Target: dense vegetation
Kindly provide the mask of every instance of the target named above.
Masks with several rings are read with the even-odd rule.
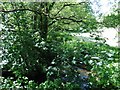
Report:
[[[120,81],[118,73],[120,72],[118,65],[119,57],[120,59],[119,52],[119,48],[111,47],[103,42],[99,42],[100,38],[99,36],[95,36],[96,42],[86,42],[82,39],[78,39],[69,33],[76,32],[88,32],[92,33],[95,32],[101,23],[98,23],[95,16],[94,16],[89,2],[58,2],[60,3],[52,2],[10,2],[5,2],[0,4],[1,8],[0,13],[3,27],[0,33],[2,39],[1,42],[2,52],[1,56],[3,64],[1,66],[2,70],[1,83],[0,89],[5,90],[9,88],[20,88],[24,90],[26,88],[33,89],[37,88],[39,90],[86,90],[119,90],[120,86]],[[118,23],[112,22],[109,24],[111,20],[109,16],[103,20],[103,25],[109,27],[117,26],[120,24],[116,21]],[[112,17],[116,18],[117,16],[113,15]],[[109,23],[104,24],[108,21]]]

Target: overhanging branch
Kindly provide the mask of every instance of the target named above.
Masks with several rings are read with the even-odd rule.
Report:
[[[74,22],[82,22],[82,19],[80,20],[75,19],[67,17],[58,17],[60,18],[56,18],[56,20],[70,20]]]
[[[78,23],[83,22],[83,20],[82,19],[78,20],[71,17],[72,16],[68,17],[64,17],[58,16],[60,17],[55,17],[51,18],[51,17],[49,18],[53,20],[49,25],[49,26],[56,22],[56,21],[63,20],[67,20]]]
[[[46,14],[43,12],[43,13],[30,9],[14,9],[12,10],[0,10],[0,12],[8,13],[12,12],[25,11],[29,11],[39,14],[43,14],[48,15]]]

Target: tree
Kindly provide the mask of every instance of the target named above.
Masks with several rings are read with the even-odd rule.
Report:
[[[120,15],[119,15],[117,10],[116,9],[116,13],[117,14],[113,13],[104,17],[103,21],[103,25],[106,27],[113,27],[114,28],[119,27],[120,23],[119,20],[120,22],[119,17],[120,19]]]
[[[120,19],[118,18],[120,18],[119,11],[119,2],[118,1],[114,1],[113,8],[112,6],[111,13],[107,14],[109,15],[103,16],[103,20],[102,23],[104,27],[109,27],[107,28],[111,27],[115,28],[119,27],[120,23],[120,21],[119,23]]]
[[[45,39],[45,41],[47,37],[47,33],[53,28],[58,28],[57,30],[62,28],[64,30],[76,30],[76,28],[78,32],[80,27],[85,29],[89,29],[88,31],[95,28],[96,30],[96,22],[95,18],[90,11],[90,7],[88,2],[82,2],[78,3],[74,2],[70,3],[65,2],[67,3],[60,2],[62,3],[48,2],[38,3],[26,3],[20,2],[22,3],[7,3],[3,4],[2,10],[0,12],[7,13],[12,13],[7,15],[10,15],[7,17],[9,17],[16,14],[17,19],[18,18],[24,15],[21,14],[24,14],[30,17],[31,18],[26,17],[29,21],[29,19],[35,23],[33,24],[32,25],[34,30],[39,31],[41,38]],[[19,21],[22,21],[24,22],[23,18],[22,20],[19,19]],[[26,13],[29,11],[30,11],[30,14]],[[35,30],[38,29],[40,30]],[[91,21],[92,19],[92,23]],[[13,26],[12,24],[11,26]],[[9,6],[6,6],[7,5]]]
[[[65,31],[68,32],[73,32],[77,31],[84,32],[88,32],[92,31],[97,28],[97,22],[94,16],[91,11],[89,4],[89,2],[78,2],[80,3],[74,2],[62,2],[58,3],[54,2],[41,2],[43,3],[37,2],[27,2],[4,2],[6,3],[2,3],[0,7],[2,7],[0,11],[1,13],[2,23],[5,28],[2,29],[3,43],[3,47],[4,55],[1,60],[7,60],[8,62],[6,67],[14,71],[16,75],[26,75],[28,78],[30,74],[30,79],[35,78],[35,80],[40,80],[40,76],[42,75],[42,76],[46,74],[44,68],[50,66],[52,61],[57,57],[57,52],[53,48],[60,44],[59,40],[58,42],[57,40],[54,44],[52,39],[50,39],[51,35],[53,35],[57,33]],[[64,38],[65,35],[60,35],[63,36],[59,38]],[[44,81],[45,77],[41,80]],[[60,40],[62,41],[63,40],[64,42],[64,39]],[[31,72],[33,73],[35,74],[31,74]],[[56,38],[58,37],[53,37]]]

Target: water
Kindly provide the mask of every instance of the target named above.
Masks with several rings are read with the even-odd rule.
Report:
[[[118,40],[120,36],[118,36],[118,31],[119,33],[118,28],[104,28],[106,27],[103,28],[98,30],[99,32],[94,33],[100,36],[100,37],[106,40],[106,42],[105,43],[109,45],[114,47],[118,47],[119,45],[119,41]],[[89,33],[72,33],[72,35],[76,36],[76,37],[84,40],[85,41],[90,41],[95,42],[96,41],[95,38],[91,37],[91,34]]]

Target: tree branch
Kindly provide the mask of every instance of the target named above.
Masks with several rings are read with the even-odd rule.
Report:
[[[70,20],[74,22],[82,22],[82,18],[81,20],[77,20],[72,18],[66,17],[60,17],[55,19],[59,20],[63,20],[62,19],[66,20]]]
[[[65,7],[65,3],[63,6],[54,16],[57,16]]]
[[[42,13],[31,9],[15,9],[11,10],[0,10],[0,12],[8,13],[12,12],[25,11],[29,11],[39,14],[44,14],[46,13]]]
[[[83,21],[81,18],[80,20],[74,19],[70,16],[71,17],[59,17],[61,16],[52,18],[51,17],[49,18],[53,20],[49,25],[49,26],[56,22],[56,21],[61,20],[67,20],[78,23],[80,22],[84,22]]]
[[[53,5],[54,7],[55,2],[51,3],[53,4],[50,4],[49,9],[49,13],[51,9],[52,10]]]
[[[86,2],[79,2],[81,3],[73,4],[64,4],[63,7],[53,16],[57,16],[66,6],[69,6],[80,5],[84,3],[88,3]]]
[[[53,21],[48,24],[48,26],[52,26],[51,25],[56,22],[55,18]]]

